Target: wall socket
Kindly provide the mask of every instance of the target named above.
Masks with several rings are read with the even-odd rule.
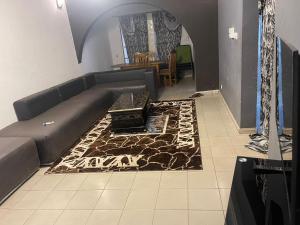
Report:
[[[223,89],[223,85],[221,83],[220,87],[221,91]]]

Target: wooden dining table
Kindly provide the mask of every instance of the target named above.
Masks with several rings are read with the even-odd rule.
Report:
[[[112,68],[120,68],[121,70],[132,69],[152,68],[155,68],[156,72],[156,81],[157,85],[161,86],[160,81],[160,66],[163,65],[167,64],[167,62],[158,60],[156,61],[151,61],[147,63],[131,63],[117,64],[112,66]]]

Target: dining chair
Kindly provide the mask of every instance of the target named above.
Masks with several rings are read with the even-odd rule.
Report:
[[[164,83],[165,86],[167,82],[165,81],[169,80],[168,81],[169,86],[173,86],[171,85],[176,84],[177,79],[176,74],[176,51],[172,51],[169,56],[168,64],[168,68],[166,69],[161,69],[160,72],[160,77],[163,77]]]
[[[155,53],[153,52],[149,52],[147,53],[148,61],[148,62],[152,62],[156,60]]]
[[[134,63],[139,63],[140,62],[141,54],[142,53],[137,52],[135,53],[134,54]]]
[[[146,53],[144,53],[136,52],[134,55],[134,63],[139,64],[144,64],[148,63],[149,59]]]

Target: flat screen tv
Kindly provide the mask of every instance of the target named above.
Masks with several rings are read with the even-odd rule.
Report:
[[[282,86],[284,121],[284,132],[292,136],[292,151],[284,153],[282,152],[282,159],[292,163],[283,163],[284,175],[286,179],[286,192],[287,192],[289,201],[288,206],[289,208],[291,225],[300,225],[300,148],[299,142],[300,138],[300,103],[299,105],[300,97],[300,90],[299,92],[300,84],[300,59],[299,52],[291,45],[281,39],[281,55],[282,77]]]
[[[277,124],[271,128],[276,129],[279,136],[271,136],[271,140],[277,144],[271,150],[276,151],[276,159],[270,159],[243,157],[238,157],[236,164],[227,210],[225,223],[228,225],[300,225],[300,136],[300,71],[300,56],[297,50],[283,40],[278,39],[277,64],[277,80],[276,88],[272,87],[273,96],[277,96]],[[280,147],[280,155],[278,147],[280,142]]]
[[[294,97],[293,98],[293,140],[292,163],[292,174],[291,191],[290,189],[291,197],[290,195],[291,201],[291,211],[292,223],[295,225],[300,225],[300,148],[299,142],[300,138],[300,110],[299,106],[300,106],[299,102],[300,100],[299,96],[300,90],[299,92],[300,84],[300,57],[297,51],[293,55],[294,59],[294,69],[293,84],[294,82],[293,93]]]

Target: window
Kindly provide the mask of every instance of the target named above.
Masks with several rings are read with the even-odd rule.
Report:
[[[129,60],[128,53],[125,42],[124,38],[121,27],[120,29],[121,37],[123,49],[124,57],[124,62],[127,64],[129,64]]]

